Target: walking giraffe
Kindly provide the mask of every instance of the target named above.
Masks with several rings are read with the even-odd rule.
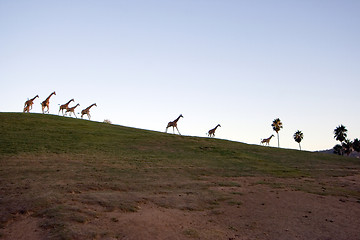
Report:
[[[215,137],[215,132],[218,127],[222,127],[221,126],[219,123],[216,127],[208,131],[208,136],[211,137]]]
[[[28,112],[32,109],[33,101],[40,96],[36,95],[35,97],[26,101],[24,105],[24,108],[23,112]]]
[[[52,95],[56,95],[55,91],[49,95],[48,98],[47,98],[41,103],[42,107],[42,112],[45,113],[44,111],[45,107],[47,107],[47,111],[49,114],[49,101]]]
[[[76,106],[69,108],[70,107],[66,108],[65,116],[68,112],[70,112],[69,116],[71,116],[71,113],[73,113],[77,119],[77,117],[75,113],[75,108],[78,106],[80,106],[80,104],[77,104]]]
[[[261,144],[267,143],[265,144],[268,145],[269,145],[269,143],[272,137],[274,137],[274,135],[272,135],[268,138],[264,139],[261,140]]]
[[[64,112],[63,112],[65,109],[65,113],[66,115],[66,110],[67,110],[70,103],[71,102],[75,100],[73,99],[71,99],[71,100],[64,104],[60,106],[58,116],[60,112],[61,111],[64,116]]]
[[[85,116],[85,113],[88,117],[90,121],[91,116],[90,113],[90,108],[94,106],[97,106],[95,102],[94,104],[91,105],[85,109],[84,108],[81,112],[81,117],[82,119],[84,114]]]
[[[166,129],[166,133],[167,131],[167,130],[169,127],[173,127],[173,134],[174,132],[174,128],[176,128],[179,134],[180,135],[181,135],[177,127],[177,123],[180,118],[184,116],[181,114],[180,115],[177,119],[176,119],[173,121],[168,123]]]

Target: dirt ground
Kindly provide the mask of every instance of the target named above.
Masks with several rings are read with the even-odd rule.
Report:
[[[355,198],[315,194],[277,186],[284,181],[295,181],[293,180],[278,180],[278,184],[273,184],[274,180],[255,177],[240,177],[231,179],[235,184],[231,186],[218,186],[211,190],[233,196],[228,199],[224,199],[215,208],[200,211],[165,208],[146,200],[139,202],[137,211],[133,212],[111,211],[104,211],[100,206],[88,205],[82,206],[100,214],[95,219],[82,223],[77,223],[70,226],[78,232],[94,232],[91,239],[111,239],[134,240],[157,239],[214,239],[239,240],[268,239],[286,240],[290,239],[347,240],[353,240],[360,239],[360,200]],[[41,218],[33,217],[31,213],[16,216],[5,228],[1,237],[6,240],[21,239],[33,240],[40,239],[51,239],[48,231],[40,227]],[[360,192],[360,175],[338,178],[335,180],[350,189]],[[80,234],[76,239],[83,239]],[[257,184],[260,180],[265,184]],[[184,196],[178,195],[179,200]],[[300,180],[306,182],[306,179]]]

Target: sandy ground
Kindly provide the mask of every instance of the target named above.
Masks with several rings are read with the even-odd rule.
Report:
[[[265,184],[253,184],[260,179],[252,177],[231,178],[231,182],[236,182],[237,186],[217,187],[211,190],[233,195],[230,201],[224,200],[212,209],[200,211],[174,209],[160,207],[150,201],[144,201],[139,203],[137,212],[104,211],[99,207],[91,206],[87,207],[99,212],[99,217],[82,224],[78,223],[72,226],[78,232],[83,233],[96,232],[91,239],[113,239],[134,240],[157,239],[215,239],[238,240],[268,239],[287,240],[291,239],[346,240],[355,240],[360,239],[360,200],[356,198],[331,196],[315,194],[283,188],[278,188]],[[9,223],[3,231],[2,238],[7,240],[20,239],[50,239],[49,232],[39,227],[41,219],[33,217],[31,213],[16,216],[13,221]],[[360,192],[360,175],[336,179],[349,188]],[[74,239],[84,239],[80,235]]]

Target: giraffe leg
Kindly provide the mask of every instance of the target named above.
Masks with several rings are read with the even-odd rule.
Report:
[[[179,135],[181,135],[177,127],[176,125],[177,132],[178,130]]]

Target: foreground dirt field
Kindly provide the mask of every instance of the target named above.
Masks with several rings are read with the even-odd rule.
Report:
[[[329,196],[302,192],[287,188],[282,186],[291,186],[294,180],[251,177],[230,178],[231,186],[220,186],[212,188],[213,192],[218,192],[224,197],[214,208],[199,211],[190,209],[178,209],[162,207],[145,198],[138,201],[137,210],[133,212],[127,212],[116,210],[110,211],[98,205],[88,204],[79,205],[77,201],[67,203],[92,212],[97,216],[90,221],[74,224],[70,227],[79,234],[77,238],[82,240],[81,233],[93,232],[92,239],[122,239],[126,240],[151,239],[234,239],[248,240],[253,239],[297,239],[342,240],[360,239],[360,203],[358,198]],[[41,218],[31,216],[31,211],[15,216],[13,221],[8,223],[3,232],[3,239],[50,239],[49,232],[40,227]],[[345,188],[360,191],[360,175],[336,178],[328,181],[337,181]],[[176,196],[169,192],[158,193],[159,198],[181,202],[183,197],[185,206],[187,197],[180,194]],[[305,183],[313,180],[305,179],[296,180]],[[209,179],[204,181],[221,181],[224,179]],[[326,188],[319,186],[326,194]]]

